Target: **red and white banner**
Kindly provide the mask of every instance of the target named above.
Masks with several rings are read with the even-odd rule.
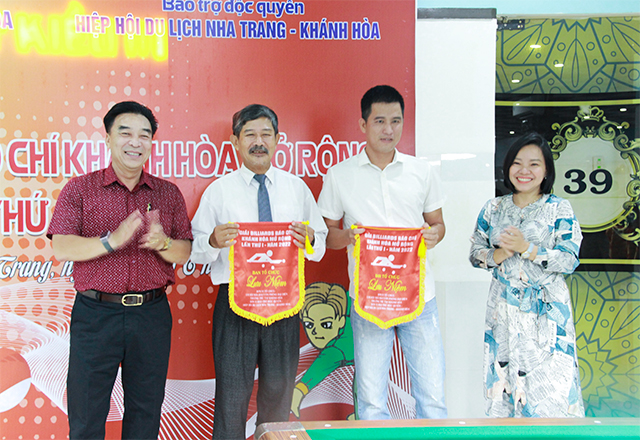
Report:
[[[365,231],[357,236],[354,249],[355,263],[354,281],[356,302],[355,309],[359,315],[382,328],[386,328],[415,319],[422,311],[424,304],[424,283],[426,248],[423,242],[421,229],[363,227]]]
[[[258,223],[240,223],[239,234],[236,240],[236,244],[231,247],[229,255],[230,267],[229,302],[232,309],[236,314],[264,325],[268,325],[281,319],[295,315],[301,309],[304,299],[305,280],[304,275],[304,252],[294,244],[288,228],[291,223],[260,222]]]
[[[111,162],[101,118],[115,102],[135,99],[151,108],[160,122],[146,170],[179,186],[192,217],[204,190],[213,180],[240,168],[241,159],[229,141],[232,115],[248,104],[262,103],[278,113],[280,138],[271,164],[303,179],[316,197],[328,168],[358,153],[366,143],[358,124],[360,99],[366,90],[381,83],[395,86],[405,98],[404,133],[398,150],[413,155],[415,140],[415,0],[310,0],[282,1],[224,0],[1,0],[0,11],[0,379],[1,436],[8,438],[66,438],[68,431],[66,412],[66,383],[70,313],[74,299],[73,264],[56,260],[45,234],[60,191],[70,178],[104,168]],[[213,267],[189,262],[176,268],[176,283],[167,289],[173,320],[171,352],[160,439],[211,439],[216,378],[211,345],[212,314],[218,290],[209,277]],[[337,369],[341,382],[323,381],[306,396],[300,408],[300,419],[343,419],[353,412],[349,370]],[[329,250],[320,263],[306,263],[305,281],[348,285],[346,252]],[[123,391],[117,378],[105,437],[120,438]],[[302,332],[301,348],[308,347],[298,366],[301,374],[314,362],[318,352]],[[247,435],[251,436],[256,414],[255,394],[249,406]]]

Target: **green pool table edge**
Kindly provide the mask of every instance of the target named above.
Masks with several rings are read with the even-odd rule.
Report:
[[[264,438],[276,438],[324,440],[367,440],[380,439],[405,440],[428,439],[477,439],[516,438],[520,440],[572,439],[599,439],[636,440],[640,439],[640,418],[585,418],[583,419],[461,419],[415,420],[359,421],[290,422],[263,424],[256,431],[255,440],[261,440],[267,432],[278,432],[283,435],[276,437],[268,436]],[[371,435],[375,430],[375,438]]]
[[[372,440],[370,431],[375,429],[376,439],[410,440],[421,439],[425,440],[446,439],[518,439],[522,440],[573,439],[616,439],[621,440],[632,439],[636,440],[640,439],[640,426],[632,426],[548,426],[534,425],[530,426],[518,426],[516,430],[514,426],[463,426],[441,427],[410,427],[376,428],[325,429],[305,430],[312,440]]]

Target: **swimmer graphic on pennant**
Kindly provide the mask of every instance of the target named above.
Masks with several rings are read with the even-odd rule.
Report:
[[[357,226],[366,230],[357,236],[354,248],[355,266],[354,276],[355,310],[359,315],[382,328],[388,328],[414,319],[421,314],[424,304],[424,284],[426,249],[420,228],[392,228]]]
[[[295,246],[288,232],[290,222],[261,222],[257,223],[239,223],[239,234],[229,253],[230,267],[229,298],[231,308],[236,314],[264,325],[268,325],[281,319],[292,316],[299,312],[304,302],[304,251]]]

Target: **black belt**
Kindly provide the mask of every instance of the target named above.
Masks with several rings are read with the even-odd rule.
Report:
[[[139,292],[129,292],[122,294],[116,294],[98,291],[93,289],[84,291],[77,291],[82,295],[95,300],[99,301],[122,304],[124,306],[138,306],[155,299],[159,298],[165,294],[165,287]]]

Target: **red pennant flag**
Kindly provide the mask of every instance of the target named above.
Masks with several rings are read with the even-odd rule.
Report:
[[[426,251],[422,236],[421,229],[393,228],[385,228],[357,226],[366,230],[357,236],[354,249],[355,265],[354,279],[355,293],[355,309],[359,315],[382,328],[387,328],[415,319],[422,312],[424,305],[424,284]]]
[[[239,223],[239,234],[229,253],[230,271],[229,298],[231,309],[237,314],[266,326],[276,321],[297,314],[302,307],[304,300],[305,285],[304,272],[304,251],[295,246],[288,232],[290,223],[260,222],[258,223]]]

